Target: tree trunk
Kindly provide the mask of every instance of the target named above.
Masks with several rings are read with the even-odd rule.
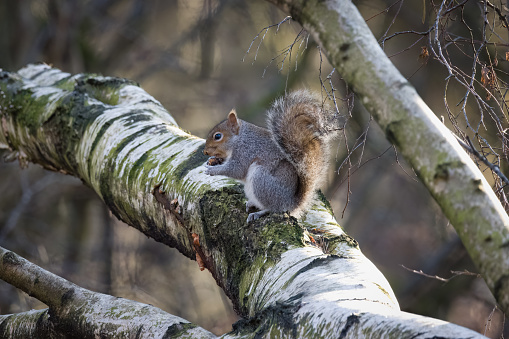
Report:
[[[230,178],[204,176],[203,140],[183,132],[161,105],[132,82],[120,79],[82,74],[73,76],[45,65],[30,65],[16,73],[0,72],[0,145],[17,152],[21,163],[31,161],[50,169],[76,176],[96,191],[114,214],[120,219],[156,240],[171,246],[209,270],[219,285],[231,299],[235,309],[243,318],[226,337],[278,336],[283,337],[350,338],[367,337],[378,338],[386,336],[407,337],[478,338],[482,335],[449,323],[402,312],[386,279],[360,251],[355,240],[345,234],[334,218],[329,205],[322,195],[317,195],[314,206],[299,221],[285,214],[273,214],[246,225],[245,198],[241,186]],[[69,322],[64,327],[71,328],[75,337],[97,337],[103,327],[120,322],[126,313],[96,303],[97,294],[79,288],[54,275],[55,283],[40,284],[40,273],[34,273],[11,252],[5,252],[2,261],[1,278],[35,296],[49,306],[48,314],[69,314]],[[31,313],[0,317],[0,328],[15,328],[15,317],[23,317],[25,326],[36,326],[35,319],[48,320],[55,331],[62,328],[58,317],[46,317],[42,310],[36,317]],[[95,312],[99,308],[103,316],[89,318],[84,326],[78,312],[86,306]],[[156,326],[159,320],[144,320],[147,327]],[[107,303],[115,305],[114,298],[106,296]]]

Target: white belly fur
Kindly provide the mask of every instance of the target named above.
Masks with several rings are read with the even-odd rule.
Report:
[[[254,193],[253,182],[253,174],[257,169],[258,165],[256,163],[252,163],[249,168],[246,177],[244,188],[245,194],[248,199],[248,202],[252,205],[256,206],[257,208],[262,210],[266,208],[259,202]]]

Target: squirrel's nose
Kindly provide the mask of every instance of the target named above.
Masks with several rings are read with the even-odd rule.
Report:
[[[208,153],[205,149],[203,152],[204,155],[208,155]]]

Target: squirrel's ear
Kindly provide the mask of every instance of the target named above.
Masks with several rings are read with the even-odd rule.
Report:
[[[233,130],[231,131],[235,134],[238,134],[240,126],[239,122],[237,118],[236,112],[233,108],[228,115],[227,122],[228,126]]]

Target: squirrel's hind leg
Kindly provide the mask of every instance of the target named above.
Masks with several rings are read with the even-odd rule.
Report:
[[[249,214],[247,221],[249,222],[257,219],[267,214],[271,211],[276,212],[290,211],[296,209],[293,207],[297,204],[295,192],[298,180],[297,174],[293,171],[290,163],[279,163],[279,167],[275,167],[270,170],[266,167],[259,165],[255,162],[249,167],[245,182],[244,189],[248,201],[246,207],[248,213],[250,207],[257,207],[260,211]]]

